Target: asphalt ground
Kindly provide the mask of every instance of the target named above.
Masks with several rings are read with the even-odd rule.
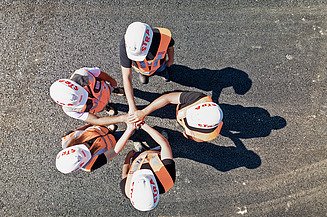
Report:
[[[326,74],[327,38],[327,2],[315,0],[291,1],[211,1],[102,1],[8,1],[0,2],[1,69],[0,84],[1,97],[0,130],[1,155],[0,162],[0,216],[327,216],[327,162],[326,158],[327,120]],[[177,167],[177,179],[173,189],[161,197],[158,207],[154,211],[142,213],[135,210],[120,192],[119,183],[124,155],[132,148],[131,144],[113,161],[92,173],[61,174],[55,167],[55,156],[61,149],[59,143],[63,133],[83,124],[66,116],[51,99],[48,91],[51,83],[60,78],[67,78],[75,70],[84,66],[98,66],[122,83],[119,61],[118,45],[128,25],[136,20],[171,29],[175,42],[175,63],[172,82],[166,83],[158,76],[151,77],[149,85],[141,85],[135,75],[133,80],[137,104],[142,107],[164,92],[174,90],[194,90],[213,95],[214,100],[220,103],[225,115],[222,136],[209,143],[194,143],[183,138],[174,118],[174,106],[169,106],[154,113],[145,120],[150,124],[168,132]],[[113,96],[112,100],[123,115],[127,110],[125,97]],[[122,123],[119,130],[124,130]]]

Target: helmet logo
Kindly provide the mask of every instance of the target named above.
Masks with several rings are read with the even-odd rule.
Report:
[[[205,107],[218,106],[216,104],[212,103],[207,103],[200,105],[195,108],[197,110],[198,110],[203,107]]]
[[[158,199],[158,195],[159,193],[155,183],[151,177],[150,182],[152,190],[153,198],[153,202],[156,203]],[[134,186],[134,182],[131,183],[130,195],[130,199],[134,198],[133,197]],[[134,201],[132,200],[131,200],[133,205],[134,205]]]
[[[218,124],[211,125],[205,124],[196,124],[200,127],[205,128],[212,128],[217,126]]]
[[[142,52],[146,50],[147,48],[147,46],[150,41],[150,32],[148,28],[147,28],[145,32],[145,34],[146,34],[142,44],[142,49],[141,47]]]
[[[155,184],[153,180],[151,178],[150,183],[152,187],[153,191],[154,204],[155,203],[157,202],[158,191]]]
[[[132,198],[134,189],[134,182],[132,182],[132,188],[130,190],[130,198]]]
[[[82,155],[83,154],[85,158],[86,156],[86,155],[83,149],[82,151]]]
[[[59,80],[59,82],[66,84],[66,85],[74,90],[78,90],[78,87],[69,81],[65,80]]]
[[[71,149],[69,150],[63,151],[61,155],[62,155],[62,156],[71,154],[75,152],[76,150],[75,149]]]
[[[64,106],[73,106],[73,104],[69,103],[70,104],[61,103],[63,102],[56,101],[57,104]],[[80,101],[81,101],[81,100],[80,99]]]

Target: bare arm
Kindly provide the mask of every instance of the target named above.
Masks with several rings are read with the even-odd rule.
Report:
[[[173,92],[171,93],[165,94],[161,96],[155,100],[153,102],[143,109],[142,110],[146,116],[147,115],[148,115],[154,111],[167,105],[168,104],[179,104],[180,102],[179,97],[180,99],[181,92]]]
[[[105,81],[109,82],[112,87],[117,87],[117,81],[106,73],[101,71],[100,75],[97,77]]]
[[[124,115],[114,116],[99,117],[95,115],[90,113],[85,121],[90,124],[95,125],[107,126],[108,125],[115,124],[128,121],[127,120],[127,114]]]
[[[135,130],[135,124],[127,124],[127,127],[125,131],[121,137],[119,139],[116,144],[114,149],[112,149],[108,152],[105,153],[107,158],[107,159],[111,160],[121,152],[127,143],[127,142],[131,135],[132,136]]]
[[[165,137],[156,130],[145,123],[142,125],[142,129],[148,133],[160,146],[161,148],[161,160],[168,159],[173,159],[172,151],[168,141]]]
[[[137,110],[134,99],[134,95],[132,83],[132,72],[131,68],[129,68],[121,67],[122,71],[123,79],[123,84],[125,92],[125,93],[129,107],[129,113],[132,113]]]
[[[136,122],[142,120],[148,115],[154,111],[163,107],[167,105],[168,104],[179,104],[180,102],[180,96],[182,92],[173,92],[171,93],[165,94],[159,97],[151,103],[148,106],[141,110],[136,111],[134,114],[130,114],[128,118],[128,121],[135,123]]]
[[[167,63],[167,67],[170,67],[174,62],[174,47],[169,47],[167,51],[168,59]]]

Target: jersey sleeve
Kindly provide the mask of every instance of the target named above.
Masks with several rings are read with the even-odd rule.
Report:
[[[125,67],[126,68],[131,68],[132,66],[132,60],[129,59],[127,55],[126,49],[125,42],[124,38],[123,38],[120,43],[119,47],[120,51],[120,62],[121,66]]]
[[[63,111],[69,116],[75,119],[81,120],[84,121],[86,120],[89,114],[89,112],[80,112],[66,111],[63,106]]]
[[[96,67],[85,67],[81,68],[75,71],[71,77],[71,78],[76,77],[76,75],[82,76],[86,76],[90,75],[88,73],[92,74],[94,77],[98,77],[99,76],[101,72],[100,68]]]
[[[188,92],[182,92],[180,96],[180,101],[181,107],[184,107],[193,103],[202,98],[206,96],[206,95],[200,92],[195,92],[192,91]]]
[[[167,170],[171,177],[174,183],[175,183],[176,177],[176,170],[175,163],[173,159],[165,159],[162,161]]]

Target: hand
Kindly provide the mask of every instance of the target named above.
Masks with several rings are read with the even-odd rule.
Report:
[[[129,107],[128,115],[129,114],[133,114],[137,111],[139,110],[135,107]]]
[[[127,126],[126,130],[130,131],[134,131],[137,127],[136,123],[131,123],[127,122]]]
[[[143,127],[141,126],[144,126],[145,122],[143,121],[139,121],[135,123],[135,124],[137,128],[135,129],[139,129]]]
[[[131,123],[135,123],[141,121],[143,121],[145,117],[145,113],[141,110],[139,110],[135,111],[135,112],[128,115],[128,121]]]

